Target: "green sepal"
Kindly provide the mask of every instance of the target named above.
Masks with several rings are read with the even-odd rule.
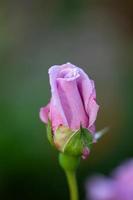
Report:
[[[64,149],[64,153],[70,154],[74,156],[81,156],[83,152],[83,150],[86,146],[87,147],[90,149],[93,143],[93,139],[92,135],[88,130],[81,127],[80,129],[71,136],[65,145]]]
[[[54,146],[53,137],[52,131],[51,124],[50,120],[48,120],[47,126],[46,130],[47,128],[47,136],[48,140],[52,146]]]
[[[63,153],[74,156],[81,156],[85,147],[88,147],[90,149],[93,143],[93,137],[92,135],[87,129],[80,127],[80,129],[76,131],[74,131],[67,127],[63,126],[59,126],[57,129],[55,134],[54,135],[54,143],[57,149]]]
[[[56,130],[55,134],[54,132],[54,138],[53,136],[54,140],[54,143],[56,147],[59,151],[64,152],[64,149],[65,145],[71,136],[71,135],[75,132],[70,129],[69,128],[69,127],[64,126],[60,125]]]
[[[80,130],[83,138],[84,144],[84,145],[90,149],[92,147],[93,141],[93,137],[92,133],[89,132],[88,129],[81,127],[80,126]]]
[[[63,150],[64,153],[73,155],[74,156],[79,156],[83,153],[82,152],[84,145],[84,143],[82,139],[82,134],[81,136],[80,128],[78,131],[73,133],[69,139],[68,137],[67,143],[64,145]]]

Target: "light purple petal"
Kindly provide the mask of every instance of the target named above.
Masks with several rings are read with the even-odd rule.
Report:
[[[89,79],[88,75],[81,69],[80,70],[80,76],[81,74],[79,81],[78,80],[78,85],[81,95],[83,99],[85,109],[89,117],[89,122],[88,129],[93,132],[94,128],[94,123],[96,119],[98,110],[99,110],[99,107],[97,103],[96,102],[96,92],[94,82],[93,80]]]
[[[89,100],[95,88],[94,87],[94,82],[90,79],[89,78],[87,74],[81,69],[80,70],[80,78],[78,82],[78,85],[81,95],[82,96],[85,108],[87,110]],[[96,98],[96,94],[94,93],[95,94],[95,98]]]
[[[121,181],[124,181],[125,183],[125,181],[130,179],[132,177],[133,179],[133,159],[130,160],[126,161],[121,165],[122,166],[117,167],[113,173],[113,176],[117,179]],[[132,182],[133,184],[133,181]]]
[[[116,183],[110,179],[108,179],[103,176],[96,176],[94,177],[89,179],[86,185],[87,196],[87,200],[119,200],[119,197],[117,197],[116,186],[115,188]]]
[[[67,122],[60,100],[57,87],[57,82],[56,80],[57,78],[61,67],[57,65],[54,65],[56,66],[52,66],[49,70],[49,73],[51,89],[52,96],[51,100],[50,113],[50,120],[52,121],[52,125],[54,130],[61,124],[66,125],[68,125]]]
[[[118,191],[120,195],[120,199],[123,200],[132,200],[133,198],[133,160],[129,160],[125,162],[120,166],[116,168],[116,169],[113,173],[114,178],[117,182],[118,187]]]
[[[48,121],[49,109],[49,104],[46,106],[41,108],[40,111],[39,115],[41,120],[45,123],[49,122]]]
[[[106,178],[103,176],[96,176],[88,180],[86,185],[87,195],[87,199],[92,200],[133,200],[133,160],[129,160],[120,166],[116,168],[116,169],[113,173],[113,174],[112,178]]]
[[[91,98],[90,99],[88,104],[87,113],[89,113],[89,127],[88,128],[92,127],[96,119],[99,108],[99,106],[96,102],[94,98],[93,97]]]
[[[68,122],[69,127],[73,129],[75,129],[79,128],[82,123],[83,128],[84,127],[87,127],[88,123],[88,118],[85,112],[83,104],[79,91],[78,91],[76,79],[74,81],[74,79],[70,81],[69,79],[69,81],[66,79],[62,79],[58,78],[58,90],[60,97],[60,98],[64,112]]]

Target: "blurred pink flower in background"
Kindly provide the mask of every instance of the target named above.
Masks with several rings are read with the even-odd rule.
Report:
[[[86,184],[87,200],[133,200],[133,160],[129,160],[119,167],[118,166],[114,172],[113,172],[111,177],[109,178],[104,177],[106,176],[100,176],[102,175],[95,176],[89,179]]]
[[[55,132],[57,128],[61,125],[67,126],[71,129],[76,130],[80,128],[80,124],[82,127],[87,128],[91,133],[95,132],[95,125],[94,125],[99,107],[96,102],[96,92],[95,88],[94,81],[90,79],[86,73],[80,68],[70,63],[65,63],[67,64],[52,66],[49,70],[49,74],[51,90],[52,95],[51,99],[49,103],[46,107],[41,108],[40,113],[40,117],[43,122],[46,123],[48,122],[48,118],[51,121],[53,132]]]

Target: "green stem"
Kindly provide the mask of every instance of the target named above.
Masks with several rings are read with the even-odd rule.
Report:
[[[79,164],[80,159],[81,158],[76,156],[72,156],[62,153],[60,153],[59,156],[59,161],[60,165],[64,170],[66,174],[67,179],[69,187],[70,195],[70,199],[73,200],[78,200],[78,190],[76,178],[76,170]]]
[[[73,200],[78,200],[78,190],[76,178],[76,175],[74,171],[66,171],[66,173],[65,171],[66,175],[69,187],[70,195],[70,199]]]

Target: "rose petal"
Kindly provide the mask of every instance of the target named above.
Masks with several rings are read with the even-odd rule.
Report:
[[[50,120],[52,121],[52,125],[55,130],[57,126],[58,127],[61,124],[68,125],[67,122],[60,100],[57,88],[57,83],[56,79],[57,79],[59,73],[60,67],[55,65],[56,66],[53,66],[49,69],[49,73],[51,89],[52,96],[51,100],[50,109]]]
[[[83,99],[85,109],[89,117],[89,121],[88,128],[91,132],[94,132],[95,128],[94,123],[96,119],[98,110],[99,110],[99,106],[96,102],[95,100],[96,98],[96,92],[94,82],[93,80],[89,79],[88,75],[81,69],[80,70],[81,75],[79,80],[78,83],[79,90]]]
[[[46,106],[41,108],[40,111],[39,115],[41,120],[45,123],[49,122],[48,121],[49,109],[49,104]]]
[[[96,119],[99,108],[99,106],[93,98],[91,98],[88,104],[87,114],[88,112],[89,114],[89,124],[88,128],[91,128],[89,127],[93,126],[94,123]]]
[[[78,90],[76,78],[75,80],[67,81],[66,79],[62,79],[58,78],[58,93],[59,91],[60,98],[65,115],[68,122],[69,127],[75,129],[79,128],[82,123],[83,128],[84,126],[85,128],[88,124],[88,118],[85,112],[82,100],[80,94]]]
[[[94,200],[118,200],[119,198],[119,196],[117,196],[116,185],[115,181],[113,181],[110,179],[106,178],[103,176],[96,176],[92,178],[88,181],[86,185],[87,195],[87,199]]]

